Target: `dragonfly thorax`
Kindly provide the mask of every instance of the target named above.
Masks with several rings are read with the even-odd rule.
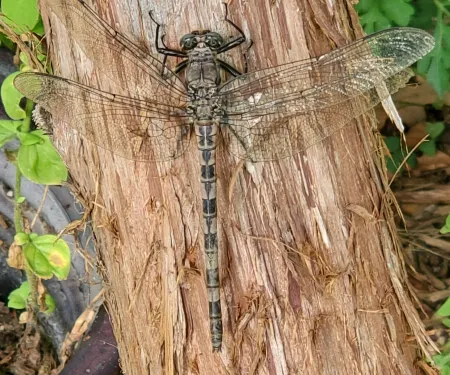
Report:
[[[216,62],[216,58],[214,52],[208,47],[202,47],[198,46],[189,53],[189,63],[185,75],[185,83],[190,88],[200,88],[207,87],[205,88],[215,87],[217,88],[220,83],[220,72]]]

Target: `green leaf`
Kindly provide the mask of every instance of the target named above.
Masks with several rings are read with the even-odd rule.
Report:
[[[24,245],[25,244],[30,241],[30,236],[27,234],[23,232],[18,232],[14,237],[14,241],[20,246]]]
[[[445,129],[445,124],[442,122],[436,122],[434,123],[427,123],[426,130],[432,140],[436,140],[443,132]]]
[[[382,14],[378,8],[374,8],[364,14],[360,15],[360,22],[363,27],[366,34],[371,34],[377,31],[389,28],[391,25],[388,19]]]
[[[438,367],[442,369],[445,365],[446,367],[450,361],[450,354],[440,353],[442,354],[440,354],[433,356],[433,359]]]
[[[414,7],[409,4],[411,0],[361,0],[355,7],[359,15],[361,24],[367,34],[370,34],[384,29],[389,28],[393,25],[406,26],[411,20],[411,18],[414,13]]]
[[[406,150],[398,149],[397,151],[391,152],[391,156],[386,156],[386,160],[387,168],[390,172],[395,173],[399,167],[403,162],[406,156],[407,155]],[[417,166],[417,156],[414,152],[408,158],[406,161],[409,167],[414,168]],[[401,171],[403,171],[405,167],[404,168],[404,164],[400,170]]]
[[[395,173],[397,169],[397,167],[395,163],[394,162],[391,157],[387,156],[386,157],[386,166],[388,171],[392,173]]]
[[[43,22],[41,17],[36,25],[32,30],[33,33],[37,35],[42,37],[45,33]]]
[[[17,199],[17,201],[19,204],[23,203],[26,199],[25,197],[21,196],[20,195]]]
[[[24,64],[29,66],[30,64],[29,60],[28,55],[21,51],[19,54],[19,60]]]
[[[66,166],[52,145],[47,135],[44,134],[42,130],[36,130],[30,133],[31,136],[37,136],[41,140],[37,143],[33,143],[32,137],[28,138],[27,144],[23,144],[19,149],[18,156],[18,166],[25,177],[32,181],[40,184],[53,185],[59,185],[67,179],[68,174]]]
[[[400,138],[395,136],[391,136],[389,137],[385,137],[384,141],[389,151],[392,153],[396,151],[400,150]]]
[[[18,132],[17,134],[20,141],[22,145],[28,146],[46,142],[45,141],[45,139],[43,139],[38,133],[37,135],[34,131],[29,133],[22,132]]]
[[[443,367],[442,370],[441,375],[450,375],[450,366],[448,365],[447,365]]]
[[[38,52],[37,55],[38,60],[42,63],[44,64],[45,63],[47,59],[47,55],[46,55],[42,53]]]
[[[441,98],[442,98],[444,94],[450,87],[450,75],[449,71],[450,67],[450,27],[443,24],[442,21],[437,22],[434,35],[435,41],[435,48],[426,56],[418,62],[417,68],[418,74],[427,75],[427,79],[432,86]]]
[[[434,1],[426,0],[415,0],[414,5],[416,10],[410,22],[409,26],[419,28],[426,30],[431,29],[434,27],[433,19],[436,19],[437,11],[436,3]]]
[[[450,233],[450,215],[448,215],[446,219],[446,222],[444,226],[440,229],[440,233],[443,234],[445,234]]]
[[[448,298],[441,306],[436,312],[435,315],[438,317],[446,317],[450,316],[450,298]]]
[[[417,155],[416,153],[412,153],[407,160],[407,163],[409,167],[413,169],[417,167]]]
[[[0,33],[0,45],[2,45],[9,49],[11,51],[15,50],[14,49],[15,44],[4,34],[2,33]]]
[[[46,314],[50,314],[54,312],[56,308],[56,304],[55,301],[51,295],[47,292],[46,291],[45,298],[45,304],[47,308],[45,311]]]
[[[61,280],[66,279],[69,273],[71,260],[70,255],[70,250],[65,240],[59,239],[54,235],[32,236],[30,234],[30,241],[21,247],[23,248],[24,255],[28,265],[37,276],[46,279],[48,279],[54,276]]]
[[[393,23],[399,26],[407,26],[411,20],[412,16],[414,13],[414,7],[409,4],[408,5],[408,1],[402,1],[398,0],[394,1],[392,0],[387,1],[381,1],[380,4],[383,13],[386,17],[389,20]]]
[[[13,139],[17,136],[18,132],[18,128],[22,125],[22,121],[5,120],[0,120],[0,147],[1,147],[7,142]]]
[[[5,16],[4,21],[13,28],[13,29],[17,34],[21,34],[29,31],[33,29],[37,26],[40,19],[36,0],[2,0],[2,12]]]
[[[441,323],[447,327],[450,327],[450,319],[446,318],[445,318],[441,320]]]
[[[5,78],[0,90],[0,95],[2,99],[5,110],[7,114],[11,119],[16,120],[24,119],[26,115],[24,110],[20,106],[20,102],[23,97],[23,95],[14,87],[13,82],[14,78],[21,72],[14,72]]]
[[[30,286],[28,281],[24,281],[19,288],[12,291],[8,297],[8,306],[9,308],[18,309],[25,309],[27,305],[27,301],[30,293]]]
[[[433,156],[436,154],[437,150],[435,141],[431,139],[425,141],[420,144],[419,149],[420,150],[426,155],[429,156]]]

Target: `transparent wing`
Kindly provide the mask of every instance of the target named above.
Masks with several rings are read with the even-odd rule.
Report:
[[[111,27],[94,12],[84,1],[74,0],[44,0],[63,23],[72,37],[87,56],[101,72],[113,82],[121,87],[126,95],[142,99],[157,100],[163,94],[169,104],[177,106],[183,105],[185,98],[185,86],[176,74],[166,68],[164,78],[161,74],[164,68],[162,63]]]
[[[291,63],[250,73],[236,78],[226,83],[218,91],[224,106],[223,124],[230,142],[231,151],[242,158],[248,157],[253,160],[270,160],[288,156],[303,150],[330,135],[352,119],[360,115],[380,101],[376,97],[374,89],[388,79],[388,92],[394,92],[403,85],[409,74],[401,72],[429,52],[434,47],[434,40],[427,32],[413,28],[394,28],[371,35],[320,57]],[[364,94],[367,102],[361,107],[355,107],[356,98]],[[247,157],[244,151],[243,146],[252,148]],[[299,120],[292,120],[298,114]],[[230,140],[235,135],[238,139]],[[303,129],[310,126],[314,129]]]
[[[330,136],[357,117],[365,113],[387,97],[381,97],[374,87],[358,97],[344,100],[336,104],[311,111],[302,111],[298,108],[292,108],[292,114],[281,116],[275,112],[243,119],[228,119],[227,124],[223,126],[222,132],[230,153],[242,159],[247,159],[255,162],[259,161],[278,160],[291,156],[306,149]],[[386,80],[387,91],[392,94],[402,87],[413,76],[413,72],[407,69]]]
[[[63,78],[37,73],[28,72],[18,75],[14,80],[14,85],[26,97],[39,104],[56,118],[68,124],[86,138],[99,146],[127,159],[147,161],[160,161],[172,159],[181,155],[188,148],[190,133],[190,126],[184,108],[148,100],[143,101],[113,94],[94,89]]]

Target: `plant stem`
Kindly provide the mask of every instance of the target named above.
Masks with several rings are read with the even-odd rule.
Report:
[[[29,132],[30,130],[32,114],[33,107],[34,103],[31,100],[27,99],[25,108],[26,116],[22,123],[21,130],[24,132]]]
[[[445,5],[441,3],[442,2],[438,0],[434,0],[434,2],[436,6],[440,11],[448,16],[450,16],[450,12],[447,10]]]
[[[24,231],[23,226],[22,220],[21,203],[18,201],[21,196],[21,182],[22,174],[20,170],[16,165],[15,194],[14,218],[15,232],[19,233]],[[38,295],[37,288],[38,280],[36,276],[25,262],[25,270],[30,287],[30,297],[28,300],[28,304],[27,308],[35,317],[35,313],[38,311],[37,300]],[[21,130],[27,133],[30,129],[33,105],[33,101],[27,100],[25,108],[26,116],[22,123]]]

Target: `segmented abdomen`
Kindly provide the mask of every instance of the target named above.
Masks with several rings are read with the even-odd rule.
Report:
[[[218,250],[217,221],[216,180],[215,166],[216,144],[216,139],[218,128],[216,124],[212,122],[206,125],[196,125],[195,129],[198,141],[198,148],[200,156],[201,172],[202,203],[203,219],[204,247],[206,274],[206,285],[208,294],[209,308],[210,328],[213,350],[216,351],[220,350],[222,342],[222,322],[220,300],[220,292]]]

